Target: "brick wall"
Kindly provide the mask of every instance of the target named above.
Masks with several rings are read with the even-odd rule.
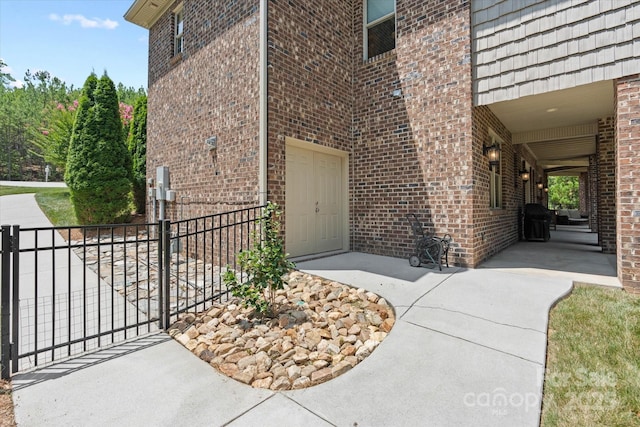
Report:
[[[640,191],[640,177],[637,172],[640,155],[640,75],[635,75],[616,81],[616,125],[617,153],[617,197],[619,234],[617,243],[618,257],[618,276],[625,288],[629,291],[640,293],[640,254],[637,250],[640,244]]]
[[[589,156],[589,167],[588,171],[589,191],[589,226],[592,232],[598,232],[598,180],[597,157],[595,154]]]
[[[351,249],[402,257],[412,253],[414,241],[404,214],[417,212],[429,230],[439,234],[450,233],[454,241],[449,261],[457,265],[474,266],[518,239],[518,208],[522,205],[523,189],[516,172],[525,153],[511,144],[511,135],[487,107],[472,108],[470,1],[398,1],[396,49],[373,59],[362,60],[362,1],[327,0],[321,3],[268,2],[268,199],[285,205],[285,137],[349,152],[349,211]],[[170,11],[150,30],[149,149],[149,177],[155,176],[155,166],[168,165],[172,172],[172,186],[178,193],[178,204],[171,204],[168,217],[188,217],[257,204],[259,109],[259,13],[257,1],[229,2],[223,14],[204,0],[184,0],[184,54],[179,58],[172,58],[172,19]],[[502,149],[503,209],[490,210],[488,163],[481,150],[491,128],[504,142]],[[219,148],[210,152],[203,141],[216,135]]]
[[[475,266],[489,255],[517,239],[517,196],[514,186],[514,151],[510,144],[510,136],[488,109],[473,110],[472,105],[469,1],[442,1],[428,2],[408,1],[397,3],[397,38],[395,50],[372,59],[356,62],[354,82],[355,106],[354,124],[353,227],[353,249],[396,256],[407,256],[412,250],[414,241],[405,218],[407,212],[417,212],[429,230],[441,235],[449,232],[455,243],[449,258],[457,265]],[[482,153],[482,146],[489,126],[506,142],[503,149],[504,169],[503,198],[507,209],[489,211],[489,191],[488,164]],[[361,6],[356,4],[354,32],[357,41],[356,55],[362,55]],[[396,89],[401,91],[400,96],[393,96]]]
[[[596,151],[598,158],[598,231],[599,244],[602,248],[604,253],[615,253],[616,249],[616,164],[615,121],[613,117],[600,119],[598,123],[598,137]]]
[[[399,2],[397,10],[397,46],[395,50],[366,61],[362,60],[362,2],[335,1],[321,6],[269,3],[269,124],[268,183],[270,200],[283,204],[285,192],[285,136],[350,152],[349,197],[351,249],[394,256],[407,257],[415,244],[404,214],[416,211],[429,230],[439,234],[450,233],[455,240],[450,260],[455,264],[473,266],[517,239],[517,210],[523,189],[517,190],[514,182],[516,150],[510,145],[510,135],[488,109],[480,110],[475,121],[472,110],[469,16],[469,2]],[[482,178],[474,177],[474,167],[488,169],[481,147],[489,126],[503,138],[503,198],[506,209],[490,211],[488,207],[488,174]],[[483,129],[476,135],[474,124],[476,120]]]
[[[328,0],[321,2],[269,2],[268,11],[269,30],[268,137],[268,198],[284,206],[285,200],[285,136],[349,152],[351,148],[351,125],[353,96],[351,79],[353,62],[352,17],[352,1]],[[283,229],[287,225],[283,219]]]
[[[354,78],[355,108],[353,123],[354,137],[354,156],[352,212],[353,217],[352,244],[354,250],[406,257],[412,251],[413,239],[404,214],[415,211],[423,221],[434,224],[433,213],[425,206],[431,194],[428,183],[425,179],[423,167],[427,149],[419,142],[420,136],[415,134],[407,104],[407,98],[411,95],[406,84],[402,87],[396,52],[390,52],[363,63],[361,45],[359,41],[356,63],[356,73]],[[403,90],[403,96],[393,96],[394,90]],[[435,157],[430,163],[436,165]]]
[[[511,142],[511,134],[491,111],[487,106],[474,107],[474,179],[477,190],[474,194],[474,238],[475,256],[478,261],[482,261],[502,250],[519,239],[519,212],[523,207],[523,186],[518,173],[522,157],[522,150],[518,147],[514,147]],[[502,192],[502,209],[489,209],[489,166],[488,161],[482,152],[483,143],[489,145],[489,128],[502,140],[501,164]]]
[[[513,146],[516,154],[516,168],[514,172],[517,176],[517,183],[516,187],[518,204],[518,228],[518,236],[519,240],[524,240],[523,226],[524,224],[524,206],[528,203],[537,203],[539,194],[536,184],[538,177],[543,176],[544,170],[537,166],[537,162],[530,150],[524,149],[522,145],[517,144]],[[525,166],[530,173],[529,181],[523,182],[519,173],[522,169],[524,160]],[[529,197],[527,200],[525,188],[529,188]],[[547,201],[548,195],[545,195],[544,205],[547,206]]]
[[[589,198],[590,194],[589,187],[588,174],[585,172],[579,174],[579,211],[583,214],[589,214]]]
[[[154,179],[157,166],[170,166],[171,187],[177,191],[177,202],[168,204],[168,218],[191,217],[258,204],[259,63],[259,0],[226,3],[214,8],[207,0],[184,0],[184,51],[181,57],[173,57],[172,12],[181,3],[177,2],[169,10],[149,31],[149,82],[147,175]],[[217,150],[210,151],[205,143],[206,138],[217,136]]]

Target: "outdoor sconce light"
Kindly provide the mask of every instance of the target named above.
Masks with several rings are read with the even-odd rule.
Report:
[[[520,170],[520,176],[523,182],[525,182],[529,181],[530,177],[530,173],[526,170],[522,170],[521,172]]]
[[[210,151],[216,150],[217,146],[217,136],[213,136],[206,139],[205,142],[206,145]]]
[[[543,189],[545,193],[548,193],[549,192],[549,188],[545,186]]]
[[[537,184],[537,188],[540,190],[542,190],[544,186],[542,182],[538,182]]]
[[[500,149],[498,145],[494,144],[490,146],[483,146],[483,154],[488,158],[490,167],[491,166],[496,166],[500,164]]]

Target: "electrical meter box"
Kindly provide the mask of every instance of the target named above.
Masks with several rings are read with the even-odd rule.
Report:
[[[157,188],[156,197],[159,200],[166,200],[166,190],[170,188],[169,173],[169,167],[165,166],[157,167],[156,174],[156,184]]]

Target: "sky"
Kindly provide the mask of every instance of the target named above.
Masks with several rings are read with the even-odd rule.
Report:
[[[3,72],[7,72],[18,81],[22,81],[27,68],[32,72],[44,70],[75,88],[81,88],[92,71],[100,77],[105,71],[115,84],[122,83],[125,87],[147,88],[148,31],[125,20],[123,16],[135,0],[0,0],[0,56],[7,65]]]

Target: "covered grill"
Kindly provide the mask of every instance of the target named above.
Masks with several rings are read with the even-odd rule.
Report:
[[[539,239],[546,241],[550,240],[550,231],[551,215],[550,211],[540,204],[535,204],[526,204],[524,212],[524,236],[526,240]]]

